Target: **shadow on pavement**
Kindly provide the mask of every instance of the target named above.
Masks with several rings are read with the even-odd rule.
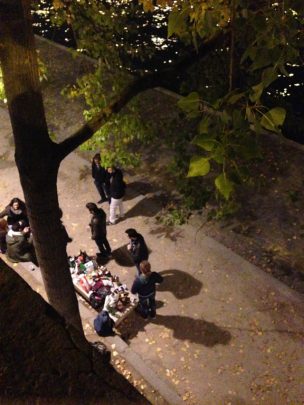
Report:
[[[127,244],[124,245],[112,251],[112,254],[113,258],[118,265],[120,266],[127,267],[131,267],[135,266],[133,261],[129,253],[127,248]]]
[[[164,277],[164,282],[157,287],[158,291],[170,291],[178,299],[185,299],[199,294],[203,286],[203,283],[192,276],[190,274],[180,270],[174,269],[171,269],[158,272]]]
[[[227,331],[213,323],[200,319],[194,319],[186,316],[172,315],[157,315],[155,319],[150,319],[147,321],[142,318],[137,314],[133,312],[126,321],[122,323],[119,327],[121,333],[121,337],[128,343],[135,337],[136,337],[139,331],[144,331],[145,327],[148,322],[157,325],[161,325],[173,331],[173,337],[182,341],[187,340],[191,342],[203,345],[207,347],[212,347],[218,344],[227,345],[231,339],[232,335]]]
[[[139,217],[137,216],[151,217],[155,216],[160,210],[161,209],[155,199],[151,198],[145,198],[140,201],[132,208],[128,211],[126,212],[125,217],[126,218]]]
[[[126,190],[126,194],[123,201],[127,201],[132,199],[139,195],[145,195],[153,191],[153,187],[150,183],[138,181],[134,181],[127,184]]]
[[[161,225],[156,228],[151,230],[150,233],[150,234],[155,235],[157,235],[158,238],[164,237],[171,240],[172,241],[176,242],[179,238],[183,238],[183,230],[176,230],[175,227],[167,225]]]

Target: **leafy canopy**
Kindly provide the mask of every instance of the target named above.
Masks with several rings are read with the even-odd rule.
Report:
[[[85,0],[72,1],[54,0],[52,19],[57,23],[68,22],[72,28],[76,39],[78,50],[98,59],[99,64],[96,72],[81,79],[70,94],[85,96],[90,109],[85,113],[90,117],[101,107],[106,106],[113,94],[120,91],[130,79],[130,75],[140,75],[161,70],[194,48],[198,56],[196,64],[182,74],[178,72],[172,73],[173,82],[179,78],[180,91],[191,90],[177,103],[185,116],[196,123],[197,133],[189,139],[192,145],[191,154],[183,154],[189,159],[188,178],[202,176],[212,177],[215,189],[226,200],[232,197],[236,188],[250,179],[248,166],[252,160],[262,157],[258,139],[264,129],[280,134],[287,112],[276,101],[274,88],[279,78],[287,79],[293,66],[301,64],[303,37],[304,2],[300,0],[281,0],[274,2],[262,0],[130,0],[109,1]],[[141,126],[139,110],[134,106],[114,120],[97,134],[90,146],[95,147],[101,142],[114,158],[121,155],[126,163],[128,146],[135,139],[144,141],[147,128]],[[200,49],[213,38],[220,38],[215,46],[209,50],[209,54],[200,59]]]

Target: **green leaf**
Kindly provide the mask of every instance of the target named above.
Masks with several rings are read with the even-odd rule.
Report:
[[[204,157],[198,156],[193,156],[190,161],[189,170],[187,176],[187,177],[204,176],[208,174],[210,170],[210,166],[209,159]]]
[[[223,195],[226,200],[228,200],[231,194],[234,189],[234,183],[229,180],[226,175],[222,173],[218,176],[217,176],[215,180],[215,184],[220,193]]]
[[[253,123],[255,121],[255,117],[254,113],[253,113],[251,108],[247,106],[246,109],[246,117],[249,122],[249,123]]]
[[[277,79],[277,74],[273,68],[269,67],[270,68],[265,69],[262,74],[262,83],[264,88],[267,88],[273,81]]]
[[[169,38],[174,34],[178,36],[181,36],[187,32],[186,15],[183,13],[179,11],[173,11],[169,14],[168,23],[168,38]]]
[[[211,157],[216,163],[221,164],[223,163],[225,154],[225,150],[223,146],[224,145],[219,145],[215,150],[212,155]]]
[[[200,121],[198,129],[199,134],[207,134],[209,130],[210,119],[209,117],[205,117]]]
[[[189,96],[184,97],[178,101],[178,106],[186,113],[192,117],[198,116],[199,115],[199,111],[200,101],[199,95],[197,92],[193,92],[188,95]]]
[[[230,104],[235,104],[242,98],[243,98],[245,93],[243,92],[235,94],[234,94],[229,97],[227,101],[229,105]]]
[[[201,134],[197,136],[196,136],[192,142],[194,144],[202,148],[207,151],[212,151],[214,148],[216,144],[216,140],[209,135],[207,134]]]
[[[284,122],[286,115],[286,110],[280,107],[275,107],[267,112],[267,113],[263,115],[260,122],[263,127],[268,130],[277,132]]]
[[[225,110],[224,109],[221,115],[220,113],[220,118],[222,122],[226,125],[230,123],[231,121],[231,115]]]
[[[263,92],[264,88],[263,82],[260,83],[252,87],[253,94],[252,92],[249,97],[252,102],[255,102],[259,100]]]
[[[271,64],[273,61],[273,56],[269,50],[269,49],[260,48],[257,53],[251,66],[251,70],[253,71],[267,66]]]

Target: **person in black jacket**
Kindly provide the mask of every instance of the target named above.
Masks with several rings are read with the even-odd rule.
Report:
[[[25,203],[21,200],[19,198],[15,197],[10,202],[8,206],[1,212],[0,213],[0,218],[7,217],[7,223],[9,228],[11,228],[13,224],[14,224],[20,221],[24,221],[27,227],[29,225],[29,221],[27,215]]]
[[[86,208],[89,210],[92,215],[91,220],[89,225],[91,229],[91,236],[97,245],[100,251],[101,255],[107,257],[111,255],[111,248],[106,236],[107,235],[106,222],[106,214],[102,209],[97,207],[95,203],[90,202],[86,204]]]
[[[108,187],[108,183],[109,177],[107,172],[105,168],[101,166],[101,157],[99,153],[95,154],[92,160],[92,176],[94,180],[94,183],[99,193],[101,198],[98,202],[98,203],[102,203],[109,200],[108,191],[109,193]]]
[[[156,289],[155,285],[160,283],[163,281],[163,277],[159,273],[155,272],[151,272],[151,265],[147,260],[143,260],[140,265],[141,275],[137,276],[133,283],[131,290],[132,294],[138,294],[139,302],[137,309],[141,316],[146,319],[149,315],[152,319],[156,317],[156,304],[155,299]]]
[[[140,263],[144,260],[148,260],[149,254],[148,248],[142,235],[138,233],[135,229],[131,228],[130,228],[125,231],[130,239],[130,243],[128,245],[128,249],[131,255],[135,265],[137,269],[137,273],[139,276],[140,272]]]
[[[110,176],[110,186],[109,188],[111,201],[110,202],[110,216],[109,220],[108,225],[112,225],[116,223],[116,209],[119,208],[119,212],[120,218],[123,218],[124,216],[123,198],[125,194],[125,189],[126,185],[123,179],[122,171],[114,166],[107,168],[107,170]]]

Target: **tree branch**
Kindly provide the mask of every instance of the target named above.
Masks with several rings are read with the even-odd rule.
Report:
[[[172,75],[180,73],[181,71],[190,66],[214,49],[216,44],[224,39],[225,33],[219,32],[219,33],[207,41],[203,43],[198,52],[193,50],[182,59],[173,64],[169,67],[157,72],[148,74],[139,78],[133,80],[122,92],[115,101],[105,108],[100,111],[100,113],[90,120],[70,137],[58,144],[58,156],[61,161],[70,153],[87,140],[110,119],[113,114],[117,114],[130,100],[143,91],[156,87],[166,87],[168,79],[172,79]]]

